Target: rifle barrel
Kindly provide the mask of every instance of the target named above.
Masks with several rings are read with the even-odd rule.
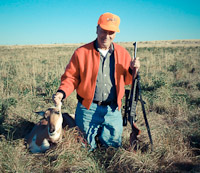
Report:
[[[137,50],[137,42],[135,42],[134,44],[133,42],[134,50],[134,60],[136,58]]]

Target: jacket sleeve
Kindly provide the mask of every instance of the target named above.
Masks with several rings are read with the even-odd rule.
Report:
[[[62,91],[66,94],[64,95],[66,98],[77,88],[80,81],[79,64],[77,52],[75,51],[68,65],[67,65],[64,73],[61,77],[61,83],[59,88],[58,91]]]
[[[129,53],[128,52],[127,50],[125,56],[126,61],[125,66],[126,71],[125,72],[125,85],[130,85],[132,82],[132,73],[133,71],[130,67],[131,57]]]

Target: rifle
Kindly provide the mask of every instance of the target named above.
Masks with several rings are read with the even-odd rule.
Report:
[[[150,130],[149,124],[147,118],[144,103],[145,105],[145,103],[142,98],[141,92],[140,81],[140,75],[138,70],[136,78],[133,76],[131,90],[127,89],[125,91],[125,110],[123,118],[123,126],[127,126],[127,122],[128,120],[131,125],[132,131],[130,137],[130,142],[131,146],[133,146],[137,144],[137,140],[138,140],[137,136],[140,134],[140,130],[136,127],[135,123],[136,119],[136,110],[137,102],[140,101],[141,103],[143,115],[145,122],[147,130],[151,145],[151,151],[153,151],[153,143]],[[137,42],[133,43],[134,47],[134,59],[136,58],[137,46]],[[134,75],[134,73],[132,74]]]

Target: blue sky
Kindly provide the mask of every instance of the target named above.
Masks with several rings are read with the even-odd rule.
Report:
[[[21,45],[32,44],[77,43],[86,43],[96,39],[96,27],[99,16],[107,11],[118,15],[121,19],[120,32],[116,34],[115,42],[143,41],[162,40],[193,39],[200,39],[200,0],[31,0],[0,0],[0,45]]]

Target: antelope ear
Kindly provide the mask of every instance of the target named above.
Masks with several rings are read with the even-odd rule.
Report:
[[[41,112],[34,112],[37,114],[41,116],[44,116],[45,112],[43,111],[39,111]]]
[[[49,115],[50,117],[50,112],[51,114],[50,110],[48,110],[44,113],[44,117],[46,120]]]

